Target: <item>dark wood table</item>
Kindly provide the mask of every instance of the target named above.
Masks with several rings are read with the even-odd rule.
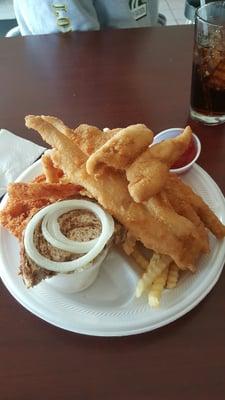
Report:
[[[0,127],[6,128],[37,143],[41,143],[39,136],[24,127],[24,116],[28,114],[46,114],[59,116],[72,128],[82,122],[102,127],[117,127],[139,122],[147,124],[156,133],[168,127],[181,127],[189,123],[202,142],[202,150],[199,163],[212,177],[225,194],[225,126],[207,127],[189,120],[189,106],[193,35],[193,26],[181,26],[117,31],[78,33],[7,39],[0,39]],[[134,336],[117,338],[98,338],[67,332],[50,325],[28,312],[11,296],[2,283],[0,289],[0,399],[49,399],[96,399],[119,400],[180,399],[184,400],[203,399],[224,399],[225,387],[225,321],[224,312],[225,274],[223,273],[215,288],[194,310],[172,324],[152,332]]]

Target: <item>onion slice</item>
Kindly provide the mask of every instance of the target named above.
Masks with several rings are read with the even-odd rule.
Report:
[[[39,266],[48,270],[60,273],[68,273],[84,267],[94,259],[103,249],[106,244],[113,234],[114,230],[114,223],[113,218],[98,205],[95,203],[85,200],[77,200],[66,200],[52,204],[42,209],[35,214],[28,223],[24,233],[24,245],[28,256]],[[56,262],[48,259],[41,255],[35,246],[33,241],[35,228],[40,221],[49,213],[49,215],[55,212],[62,211],[61,215],[67,211],[66,210],[70,209],[86,209],[91,211],[98,216],[102,225],[102,232],[94,243],[92,243],[93,247],[85,254],[79,258],[71,261],[61,262]]]
[[[89,252],[91,250],[98,240],[98,238],[88,241],[84,241],[82,242],[69,239],[61,232],[59,224],[57,220],[60,216],[70,211],[77,209],[72,206],[62,207],[61,209],[57,209],[50,212],[45,215],[42,222],[42,232],[44,237],[51,245],[60,249],[74,253],[80,254]],[[102,218],[95,212],[100,219]]]

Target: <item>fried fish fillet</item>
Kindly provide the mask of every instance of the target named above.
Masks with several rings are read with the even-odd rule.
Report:
[[[200,229],[189,220],[183,216],[176,213],[174,209],[165,204],[160,193],[157,195],[150,198],[146,204],[147,207],[152,214],[161,221],[167,226],[168,230],[172,233],[183,242],[184,246],[183,251],[186,261],[190,263],[189,270],[195,271],[200,252],[203,253],[208,252],[209,248],[208,243],[208,235],[206,231],[204,236]],[[180,265],[178,266],[182,269],[186,269]],[[190,262],[195,259],[195,264]]]
[[[165,188],[167,195],[171,200],[175,208],[180,206],[185,203],[190,205],[188,212],[189,220],[194,218],[197,223],[196,214],[205,226],[219,239],[225,238],[225,227],[209,207],[203,200],[199,195],[198,195],[176,175],[171,173],[166,183]],[[193,209],[196,213],[194,215]]]
[[[176,184],[173,188],[173,191],[169,191],[165,189],[163,189],[163,193],[166,197],[167,199],[170,203],[173,209],[177,214],[182,216],[193,223],[202,241],[203,250],[204,254],[209,252],[209,241],[208,232],[206,228],[201,220],[195,211],[191,204],[188,203],[185,198],[177,195]]]
[[[184,152],[188,147],[190,143],[192,136],[192,131],[190,127],[191,126],[187,126],[180,135],[177,136],[173,138],[168,139],[152,145],[149,149],[149,154],[154,158],[159,160],[164,163],[170,168],[174,163]]]
[[[67,184],[49,184],[45,182],[33,183],[13,183],[8,186],[8,200],[5,208],[0,211],[0,224],[10,231],[15,236],[20,239],[22,237],[22,233],[29,219],[41,208],[53,202],[77,195],[79,193],[80,187],[71,183]]]
[[[169,169],[174,163],[184,152],[188,147],[190,143],[192,135],[191,127],[187,126],[179,136],[153,145],[143,152],[126,170],[126,175],[129,182],[128,188],[131,195],[136,202],[146,201],[151,197],[160,192],[160,191],[164,186],[168,176]]]
[[[47,150],[42,156],[41,159],[43,171],[46,178],[46,182],[49,183],[58,183],[62,177],[63,175],[63,171],[60,169],[55,167],[53,163],[51,156],[50,158],[51,151]]]
[[[98,177],[88,174],[86,167],[87,156],[81,150],[77,143],[70,139],[70,129],[56,124],[54,119],[38,116],[28,116],[26,119],[26,127],[36,129],[45,141],[57,150],[57,158],[58,166],[62,169],[69,179],[69,181],[82,186],[115,218],[138,240],[142,242],[146,248],[153,249],[156,253],[168,255],[174,260],[179,267],[194,269],[202,250],[202,245],[193,235],[185,236],[185,240],[177,235],[171,230],[170,226],[159,218],[143,204],[139,204],[134,201],[128,191],[128,183],[125,174],[121,171],[110,168]],[[71,129],[71,135],[75,134]],[[66,135],[62,132],[66,131]]]
[[[77,144],[84,153],[88,156],[92,155],[95,151],[101,147],[118,132],[120,131],[120,128],[115,129],[111,130],[108,129],[106,133],[94,126],[90,126],[86,124],[82,124],[75,128],[74,130],[74,134],[71,139]]]
[[[95,174],[104,170],[104,166],[108,166],[117,169],[126,169],[127,178],[129,182],[128,188],[130,193],[134,200],[138,202],[145,201],[152,196],[160,191],[164,185],[168,175],[169,169],[174,162],[184,153],[190,143],[192,132],[190,126],[186,127],[182,134],[175,138],[170,139],[154,145],[149,148],[149,146],[152,142],[153,134],[145,125],[138,124],[122,129],[109,140],[95,151],[87,160],[86,166],[88,174]],[[92,137],[89,134],[89,139]]]
[[[59,118],[50,116],[42,116],[43,120],[50,123],[52,125],[71,140],[77,145],[86,156],[89,156],[99,148],[102,146],[117,133],[120,131],[120,128],[113,129],[103,133],[99,128],[85,124],[80,125],[73,130],[68,128],[64,124]]]
[[[90,174],[96,174],[102,166],[106,165],[113,168],[122,170],[126,168],[132,162],[152,143],[153,136],[153,132],[144,125],[142,124],[138,124],[134,125],[130,125],[129,127],[122,129],[117,133],[102,146],[89,157],[86,164],[87,172]]]
[[[9,198],[7,204],[4,209],[0,211],[0,224],[4,227],[16,237],[20,240],[22,239],[22,234],[27,224],[27,221],[38,211],[42,208],[50,204],[50,202],[46,199],[38,199],[26,201],[27,200],[20,200],[20,201]]]
[[[150,198],[146,203],[146,205],[151,212],[153,212],[157,218],[158,218],[168,225],[171,231],[177,236],[187,242],[191,236],[194,238],[194,242],[199,242],[199,246],[202,246],[201,251],[204,252],[208,252],[209,248],[208,235],[206,230],[201,229],[202,225],[192,220],[185,217],[184,213],[180,214],[176,212],[176,211],[169,202],[165,192],[163,191],[158,194]]]
[[[47,199],[51,201],[56,201],[63,198],[67,198],[72,196],[77,195],[81,187],[72,183],[63,184],[59,183],[25,183],[19,182],[21,183],[15,183],[9,184],[7,192],[9,196],[15,200],[21,200],[26,199],[26,201],[30,200],[41,199]]]

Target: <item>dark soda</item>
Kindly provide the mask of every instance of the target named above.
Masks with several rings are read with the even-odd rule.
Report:
[[[225,52],[200,46],[196,46],[194,56],[194,60],[192,74],[191,106],[193,110],[201,114],[214,116],[225,115]]]

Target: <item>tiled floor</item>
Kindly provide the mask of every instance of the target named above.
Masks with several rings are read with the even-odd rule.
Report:
[[[186,0],[159,0],[159,11],[166,16],[167,21],[167,25],[176,25],[185,24],[188,22],[184,15],[185,1]]]

